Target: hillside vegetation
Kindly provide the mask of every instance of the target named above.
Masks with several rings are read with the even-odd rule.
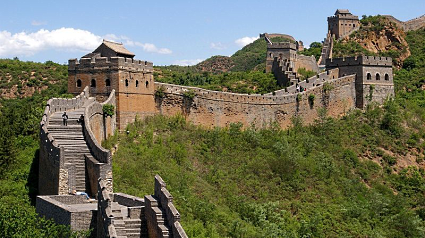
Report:
[[[247,45],[230,57],[224,56],[214,56],[194,66],[185,67],[181,66],[165,66],[155,67],[155,71],[154,76],[156,81],[160,82],[199,87],[212,90],[233,92],[238,93],[255,93],[262,94],[281,89],[275,82],[273,74],[264,74],[267,48],[267,43],[262,37],[252,43]],[[279,37],[275,37],[270,39],[274,42],[289,41],[289,39]]]
[[[306,126],[297,117],[293,117],[293,127],[283,131],[274,124],[264,129],[251,127],[243,129],[240,124],[232,124],[227,128],[206,129],[192,125],[179,116],[168,118],[157,116],[138,121],[128,126],[128,134],[117,134],[105,142],[104,146],[113,150],[114,190],[140,196],[153,193],[153,176],[158,173],[165,179],[182,218],[183,226],[190,237],[425,237],[425,153],[425,29],[408,32],[404,38],[411,53],[395,71],[396,98],[387,102],[383,106],[371,105],[364,111],[355,110],[340,119],[328,118],[325,110],[320,110],[320,118],[312,125]],[[33,206],[37,192],[39,125],[46,101],[52,97],[70,97],[66,92],[66,67],[49,62],[42,64],[15,60],[0,60],[1,91],[16,87],[15,96],[0,98],[0,237],[85,237],[87,233],[72,233],[68,227],[59,226],[38,217]],[[254,72],[201,73],[194,67],[169,66],[156,68],[156,78],[169,82],[245,92],[261,93],[276,87],[271,76],[260,71]],[[346,50],[355,54],[364,47],[349,41]],[[255,53],[245,67],[255,70],[257,59]],[[242,64],[250,50],[239,53]]]
[[[52,97],[68,97],[71,95],[66,94],[66,82],[61,80],[56,83],[51,85],[40,93],[36,92],[31,96],[25,98],[15,99],[0,99],[0,210],[0,237],[85,237],[88,233],[74,233],[70,231],[69,227],[57,225],[52,221],[48,221],[39,217],[35,211],[35,195],[37,194],[38,172],[39,124],[47,100]],[[28,67],[19,67],[13,64],[14,69],[19,72],[24,71],[24,69],[37,70],[38,66],[49,67],[43,64],[36,64],[36,68],[32,69],[30,65],[35,65],[32,63],[19,62],[19,65]]]
[[[0,98],[19,98],[31,96],[36,92],[40,92],[49,87],[49,85],[66,82],[68,73],[66,65],[57,64],[51,61],[47,61],[46,63],[24,62],[16,58],[14,59],[0,59]]]
[[[117,134],[103,145],[109,148],[118,148],[113,157],[114,190],[139,195],[153,192],[152,177],[158,173],[164,178],[182,216],[182,223],[190,237],[425,237],[425,164],[424,160],[425,138],[425,95],[424,88],[425,30],[408,32],[406,39],[413,54],[405,60],[404,67],[395,73],[396,98],[386,102],[384,106],[369,105],[364,112],[355,110],[340,119],[333,119],[326,116],[326,111],[321,109],[319,119],[312,125],[306,127],[298,117],[293,117],[293,128],[283,131],[273,124],[265,129],[251,128],[242,129],[240,124],[232,124],[227,128],[206,129],[192,125],[179,116],[168,119],[160,116],[152,117],[128,126],[129,134]]]

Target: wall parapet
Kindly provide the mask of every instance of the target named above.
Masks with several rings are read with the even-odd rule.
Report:
[[[180,223],[180,215],[173,203],[173,197],[166,188],[166,184],[163,180],[159,175],[155,175],[155,183],[154,194],[158,201],[160,206],[164,209],[168,222],[168,226],[172,228],[173,237],[180,238],[186,238],[187,236]]]
[[[296,102],[297,95],[298,93],[295,85],[270,93],[262,95],[258,94],[250,94],[252,95],[244,94],[208,90],[195,87],[177,85],[155,82],[156,89],[163,87],[165,93],[179,95],[183,96],[183,93],[190,90],[194,92],[196,97],[207,100],[208,100],[245,104],[268,105],[281,105]],[[308,90],[307,91],[321,86],[326,80],[333,84],[339,84],[335,83],[343,78],[338,78],[338,69],[332,69],[312,77],[307,80],[302,81],[298,83]],[[340,81],[344,83],[344,80]]]
[[[115,70],[122,69],[127,69],[139,71],[152,72],[153,70],[153,63],[148,61],[136,60],[136,59],[120,57],[96,57],[98,58],[81,58],[80,60],[76,59],[70,59],[68,62],[68,71],[78,70],[82,70],[86,71],[87,70],[107,68]]]
[[[114,216],[112,212],[112,197],[111,199],[112,194],[108,192],[104,182],[100,177],[98,183],[98,237],[112,237],[116,238],[117,236],[116,230],[114,224],[113,225]]]
[[[115,106],[115,90],[112,90],[109,97],[105,102],[101,103],[94,101],[90,105],[86,107],[84,114],[84,120],[83,133],[90,150],[96,159],[97,160],[102,163],[111,164],[111,152],[108,150],[102,147],[95,137],[90,125],[90,118],[94,115],[99,114],[103,114],[103,105],[107,104],[111,104]]]
[[[349,57],[337,58],[327,59],[326,62],[326,67],[328,68],[332,68],[344,66],[355,66],[359,65],[364,66],[377,66],[392,67],[392,58],[390,57],[368,56],[356,56],[354,57]]]
[[[267,47],[269,49],[291,49],[295,50],[297,49],[296,44],[289,42],[277,42],[279,43],[268,44]]]

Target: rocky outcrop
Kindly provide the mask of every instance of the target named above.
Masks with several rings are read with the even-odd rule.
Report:
[[[360,29],[356,32],[342,39],[342,43],[346,43],[350,41],[354,41],[360,44],[360,46],[369,51],[381,55],[386,55],[391,56],[394,60],[393,64],[397,67],[401,67],[403,62],[406,58],[410,56],[410,52],[408,43],[405,39],[406,35],[402,28],[397,27],[397,24],[390,21],[386,18],[382,17],[378,26],[370,24],[368,25],[362,25]]]

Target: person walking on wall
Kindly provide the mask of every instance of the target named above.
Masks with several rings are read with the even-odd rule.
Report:
[[[68,116],[65,111],[62,115],[63,123],[64,126],[67,126]]]

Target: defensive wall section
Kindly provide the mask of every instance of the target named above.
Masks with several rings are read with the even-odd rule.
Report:
[[[104,115],[103,109],[103,105],[109,104],[114,106],[114,110],[116,108],[115,91],[113,89],[107,100],[101,103],[95,101],[93,102],[85,108],[84,117],[83,133],[87,144],[93,156],[93,157],[85,156],[88,179],[90,191],[90,194],[97,194],[97,182],[99,178],[104,178],[108,191],[112,192],[113,185],[112,174],[112,158],[111,151],[102,147],[101,144],[106,138],[114,134],[116,127],[116,110],[112,116],[108,115]]]
[[[96,227],[97,205],[96,203],[88,203],[84,195],[78,195],[80,196],[72,195],[53,195],[51,196],[37,196],[36,203],[36,212],[41,216],[47,219],[53,219],[57,224],[66,225],[70,225],[71,229],[75,231],[82,231],[92,229],[94,229],[93,233],[96,234]]]
[[[157,110],[159,114],[169,116],[179,114],[184,115],[187,119],[195,124],[202,125],[208,127],[223,127],[227,126],[231,123],[236,123],[240,122],[245,126],[254,125],[258,127],[264,127],[274,122],[279,124],[283,128],[290,127],[292,116],[299,116],[307,123],[312,123],[317,117],[317,109],[326,107],[330,116],[338,116],[344,114],[349,110],[355,107],[356,94],[354,85],[355,81],[355,75],[349,75],[341,78],[331,79],[322,75],[319,83],[313,80],[302,82],[306,87],[308,91],[298,92],[294,92],[295,86],[288,87],[288,92],[278,91],[275,95],[271,94],[263,95],[252,95],[213,91],[192,87],[181,86],[161,83],[155,83],[156,88],[164,90],[164,97],[157,98]],[[190,90],[195,93],[195,97],[191,100],[185,96],[185,92]],[[324,90],[323,86],[326,82],[332,90]],[[314,100],[309,100],[310,95],[314,95]]]
[[[368,103],[375,102],[381,104],[389,97],[394,97],[394,86],[392,68],[392,59],[389,57],[363,56],[356,57],[352,57],[332,59],[328,59],[326,63],[326,69],[334,69],[338,68],[339,72],[337,76],[342,77],[346,75],[356,74],[356,81],[355,85],[356,89],[356,106],[359,108],[364,108]]]
[[[88,88],[85,88],[79,95],[72,99],[56,98],[52,98],[47,102],[40,125],[40,150],[39,171],[49,171],[49,173],[39,173],[39,194],[69,194],[69,189],[70,179],[72,176],[72,168],[67,167],[64,155],[64,148],[59,146],[49,132],[47,128],[49,121],[51,115],[56,112],[80,108],[87,103],[94,101],[94,98],[90,98]]]
[[[69,65],[68,92],[76,94],[80,92],[82,87],[89,86],[90,90],[90,94],[95,96],[100,101],[104,101],[112,90],[115,90],[116,98],[117,114],[116,119],[118,128],[122,129],[128,124],[134,121],[136,115],[142,118],[148,115],[153,115],[155,111],[155,103],[153,99],[154,88],[153,75],[153,62],[137,60],[131,58],[117,57],[99,57],[97,58],[81,58],[80,60],[74,59],[69,60]]]
[[[119,193],[112,193],[107,190],[104,182],[100,178],[98,185],[98,196],[97,237],[119,237],[123,227],[128,219],[139,219],[141,223],[141,229],[148,237],[159,238],[167,237],[182,238],[188,238],[180,223],[180,215],[173,203],[173,198],[166,188],[166,184],[159,175],[155,175],[155,180],[154,195],[145,195],[144,199],[125,194]],[[127,208],[124,217],[117,217],[117,206],[123,206]]]
[[[387,19],[396,24],[396,26],[402,29],[407,32],[410,31],[417,30],[423,27],[425,27],[425,15],[409,20],[405,22],[401,21],[390,15],[384,15]]]

